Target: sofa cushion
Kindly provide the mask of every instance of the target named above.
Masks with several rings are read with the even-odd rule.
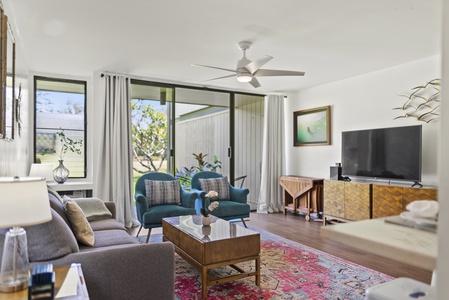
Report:
[[[49,192],[48,194],[50,203],[50,207],[58,214],[60,215],[62,219],[66,222],[67,226],[72,230],[71,224],[70,223],[66,215],[64,207],[64,204],[58,200],[56,196],[52,193]]]
[[[63,203],[63,199],[59,194],[58,192],[54,190],[51,186],[47,185],[47,187],[48,193],[52,194],[55,197],[62,203]]]
[[[112,217],[112,214],[101,199],[95,197],[83,198],[75,198],[73,199],[66,195],[65,195],[63,200],[73,200],[79,205],[83,212],[89,222],[98,220],[109,219]]]
[[[94,232],[95,236],[95,243],[94,248],[90,247],[85,247],[81,245],[80,250],[81,252],[99,248],[130,244],[139,244],[138,238],[134,236],[129,235],[129,233],[125,230],[120,230],[114,229],[116,230],[102,230]]]
[[[178,180],[162,181],[153,180],[149,180],[145,179],[145,183],[146,193],[147,200],[150,207],[152,206],[170,204],[181,205],[180,192],[180,184]]]
[[[26,231],[27,239],[29,260],[32,262],[41,261],[45,261],[59,258],[72,253],[79,252],[79,248],[76,240],[71,230],[60,216],[55,210],[51,209],[52,219],[48,222],[36,225],[24,227]]]
[[[125,226],[121,223],[114,219],[110,218],[108,219],[98,220],[89,222],[90,225],[93,231],[106,230],[112,230],[117,229],[122,230],[126,230]]]
[[[92,229],[84,214],[79,206],[76,202],[72,200],[65,201],[64,207],[66,214],[72,226],[73,231],[77,240],[82,243],[88,246],[93,246],[95,243],[95,237]]]
[[[201,190],[207,193],[210,191],[216,191],[218,194],[218,199],[221,200],[229,200],[230,198],[230,194],[229,183],[226,177],[219,177],[221,178],[217,178],[199,179],[199,181],[201,186]]]

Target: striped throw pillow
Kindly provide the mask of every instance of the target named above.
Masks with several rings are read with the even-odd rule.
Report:
[[[201,185],[201,190],[207,193],[210,191],[216,191],[218,194],[218,199],[221,200],[229,200],[230,198],[230,192],[229,185],[228,181],[226,177],[221,177],[219,178],[199,179],[199,181]]]
[[[180,192],[180,184],[178,180],[167,181],[145,180],[146,194],[147,200],[150,206],[163,205],[168,204],[181,205]]]

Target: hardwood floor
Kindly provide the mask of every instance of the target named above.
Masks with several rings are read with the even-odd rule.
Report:
[[[285,215],[281,213],[267,214],[259,214],[252,211],[249,222],[246,225],[255,227],[322,251],[366,267],[394,277],[406,277],[415,279],[422,282],[430,284],[432,272],[424,270],[388,259],[381,256],[363,252],[353,248],[321,237],[320,232],[322,225],[322,221],[314,221],[306,222],[304,216],[289,213]],[[152,233],[161,233],[161,228],[152,229]],[[147,231],[143,229],[139,235],[146,235]],[[131,233],[136,234],[138,229],[133,229]]]
[[[415,279],[422,282],[430,284],[432,272],[421,269],[385,258],[381,256],[363,252],[359,250],[321,237],[320,232],[322,225],[322,221],[314,221],[306,222],[304,216],[288,213],[285,215],[281,213],[271,214],[265,214],[251,213],[250,221],[247,224],[270,232],[311,247],[347,260],[394,277],[406,277]]]

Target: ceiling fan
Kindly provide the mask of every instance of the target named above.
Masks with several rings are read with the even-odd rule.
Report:
[[[302,76],[306,73],[297,71],[276,70],[266,69],[259,69],[274,57],[267,55],[258,59],[253,61],[249,60],[246,56],[246,52],[250,47],[252,43],[248,41],[243,41],[238,43],[238,47],[243,51],[243,56],[237,63],[236,69],[230,69],[211,66],[196,64],[192,64],[192,66],[198,66],[222,70],[234,73],[230,75],[220,77],[207,80],[208,81],[232,77],[236,77],[239,82],[247,82],[251,84],[255,89],[261,86],[259,82],[256,77],[273,76]]]

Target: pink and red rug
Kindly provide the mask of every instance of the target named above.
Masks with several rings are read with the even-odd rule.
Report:
[[[250,228],[261,233],[261,286],[257,287],[254,283],[254,277],[239,280],[214,286],[208,288],[208,299],[316,299],[361,300],[365,299],[364,293],[366,288],[394,279],[386,275],[303,245],[261,230]],[[176,255],[176,272],[175,291],[179,299],[201,299],[200,273],[180,257]],[[219,274],[235,272],[232,268],[221,268],[213,271]],[[254,268],[254,262],[239,264],[243,269]]]

